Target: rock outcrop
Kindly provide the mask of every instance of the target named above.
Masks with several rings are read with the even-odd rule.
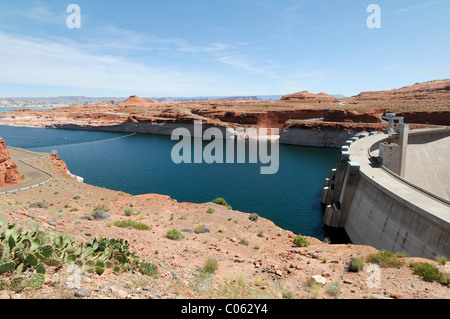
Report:
[[[303,100],[307,99],[312,100],[321,100],[326,99],[335,100],[336,98],[328,94],[322,92],[317,94],[311,93],[307,91],[301,91],[303,92],[299,92],[291,94],[286,95],[281,98],[281,100],[285,101],[290,100]]]
[[[146,106],[154,104],[156,104],[156,102],[152,100],[148,99],[144,99],[139,97],[135,95],[133,95],[124,101],[120,103],[118,103],[118,106],[132,107],[139,106]]]
[[[372,91],[362,92],[358,95],[354,97],[361,100],[382,99],[413,99],[417,100],[424,99],[450,99],[450,79],[445,79],[443,80],[439,80],[431,81],[420,83],[416,83],[412,85],[403,87],[398,89],[379,91]]]
[[[404,117],[408,124],[450,125],[450,79],[416,84],[396,90],[372,92],[364,92],[356,96],[339,99],[324,93],[315,94],[305,91],[287,95],[277,101],[222,100],[208,101],[197,101],[177,103],[159,103],[133,95],[119,104],[101,103],[54,108],[50,110],[18,110],[0,114],[0,125],[112,131],[146,133],[170,135],[174,128],[188,126],[200,120],[203,125],[225,128],[250,127],[282,130],[289,121],[298,121],[315,122],[324,126],[329,122],[386,124],[381,117],[387,113],[395,113]]]
[[[5,141],[0,137],[0,187],[14,185],[21,182],[22,180],[21,176],[15,163],[11,161],[11,157],[8,150],[5,145]]]

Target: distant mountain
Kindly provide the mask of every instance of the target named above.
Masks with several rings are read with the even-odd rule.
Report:
[[[347,97],[341,94],[329,94],[332,96],[336,98],[345,98]]]
[[[126,99],[122,97],[95,97],[73,96],[62,96],[60,97],[20,97],[4,98],[0,98],[0,108],[31,108],[50,107],[69,106],[75,104],[100,103],[104,102],[116,104]]]
[[[126,97],[96,97],[74,96],[61,96],[59,97],[22,97],[0,98],[0,108],[24,108],[57,107],[76,105],[82,105],[92,103],[104,103],[117,104],[126,100]],[[261,96],[210,96],[188,97],[154,97],[144,98],[160,103],[176,103],[194,101],[231,100],[279,100],[282,95],[263,95]]]
[[[259,100],[261,99],[256,96],[208,96],[204,97],[166,97],[158,98],[154,97],[150,98],[150,99],[159,103],[170,103],[191,102],[209,101],[218,100]]]

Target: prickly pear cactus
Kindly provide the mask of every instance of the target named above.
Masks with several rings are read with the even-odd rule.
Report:
[[[15,291],[18,292],[22,291],[27,285],[27,279],[24,277],[20,276],[12,279],[10,285],[10,289]]]
[[[34,254],[30,254],[26,257],[26,261],[29,265],[33,267],[37,265],[38,264],[38,260]]]
[[[44,283],[45,279],[43,274],[38,273],[34,275],[33,275],[28,282],[28,286],[34,288],[39,288]]]
[[[0,267],[0,275],[6,273],[13,271],[15,268],[15,263],[13,262],[6,262],[8,263],[1,264]]]
[[[46,270],[44,264],[42,263],[38,263],[40,264],[36,265],[36,267],[34,267],[37,273],[44,274],[45,274]]]
[[[53,251],[53,250],[52,246],[48,245],[46,246],[44,246],[41,251],[42,255],[46,257],[50,257],[52,255]]]

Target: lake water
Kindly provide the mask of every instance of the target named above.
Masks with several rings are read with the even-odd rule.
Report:
[[[223,197],[236,210],[257,214],[273,221],[276,225],[299,234],[311,236],[321,239],[328,237],[335,243],[348,242],[348,238],[343,234],[323,226],[323,214],[320,202],[324,179],[329,176],[331,170],[337,163],[339,150],[333,149],[279,145],[279,171],[272,175],[260,175],[261,163],[253,164],[174,164],[171,159],[171,150],[178,141],[172,141],[170,136],[139,134],[119,139],[115,139],[129,134],[124,133],[53,129],[25,128],[0,126],[0,137],[4,138],[7,145],[19,147],[41,152],[56,152],[66,163],[73,174],[83,177],[86,183],[133,194],[155,193],[167,195],[179,201],[202,203],[210,201],[218,197]]]

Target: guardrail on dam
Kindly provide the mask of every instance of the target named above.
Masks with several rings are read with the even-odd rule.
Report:
[[[321,202],[325,207],[324,224],[333,227],[343,227],[354,244],[368,245],[379,249],[389,250],[395,253],[402,252],[409,256],[435,259],[440,256],[450,257],[450,203],[449,199],[450,185],[448,181],[450,174],[449,164],[450,152],[450,128],[436,129],[425,129],[409,131],[408,125],[397,125],[397,130],[386,134],[365,134],[347,141],[343,147],[336,169],[332,170],[330,177],[326,179],[322,194]]]

